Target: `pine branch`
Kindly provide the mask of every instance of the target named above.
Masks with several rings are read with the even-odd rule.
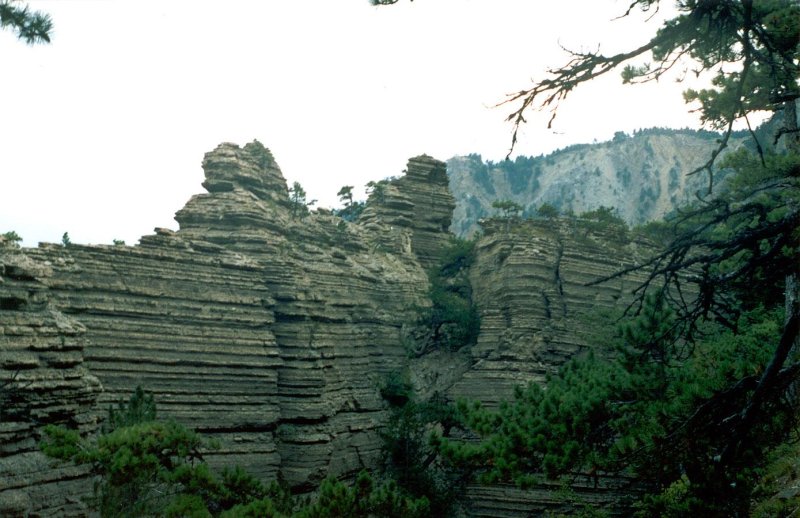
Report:
[[[3,0],[0,4],[0,28],[5,29],[9,29],[16,34],[18,38],[30,46],[39,43],[49,43],[53,25],[51,18],[48,14],[38,11],[31,11],[28,6],[20,7],[16,5],[19,0]]]

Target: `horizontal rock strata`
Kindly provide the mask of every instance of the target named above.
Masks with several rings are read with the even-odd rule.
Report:
[[[85,369],[84,352],[86,345],[85,327],[53,307],[48,286],[52,272],[48,266],[27,256],[14,246],[0,241],[0,516],[84,516],[88,512],[82,498],[91,494],[91,484],[87,469],[54,462],[39,451],[37,444],[44,426],[49,424],[64,425],[87,435],[96,429],[97,423],[93,413],[96,398],[101,389],[100,382]]]
[[[180,231],[159,229],[135,246],[44,246],[24,252],[7,246],[0,251],[0,330],[4,384],[19,372],[37,388],[17,405],[26,418],[4,419],[0,427],[0,514],[38,505],[43,514],[80,514],[80,502],[67,500],[69,484],[86,484],[85,471],[46,462],[34,442],[42,422],[61,422],[90,433],[112,403],[128,398],[138,384],[154,393],[161,416],[172,418],[218,440],[220,449],[207,457],[213,466],[239,465],[263,479],[282,478],[298,492],[310,491],[327,475],[350,477],[363,467],[378,467],[382,444],[379,433],[389,414],[379,389],[389,375],[408,367],[420,394],[475,399],[492,406],[511,395],[514,385],[542,379],[573,355],[593,345],[588,317],[622,307],[639,277],[631,276],[590,288],[584,284],[643,258],[649,248],[625,241],[618,233],[560,220],[515,223],[498,220],[486,222],[469,276],[483,323],[477,344],[459,351],[434,351],[410,361],[405,347],[419,307],[429,306],[427,273],[451,237],[447,232],[453,207],[443,163],[426,156],[410,159],[406,174],[387,183],[380,196],[374,192],[357,222],[346,222],[327,211],[310,212],[290,200],[286,182],[271,153],[256,141],[242,147],[224,143],[204,157],[205,193],[194,196],[176,215]],[[472,487],[466,504],[474,516],[517,516],[563,509],[552,487],[545,484],[528,493],[509,488]],[[594,504],[619,498],[619,481],[604,481],[602,488],[575,486],[583,501]]]
[[[243,147],[225,143],[204,157],[207,193],[194,196],[177,215],[180,231],[161,230],[142,239],[140,246],[43,246],[28,253],[53,268],[51,291],[59,309],[79,319],[87,328],[86,364],[106,387],[96,411],[100,417],[108,405],[128,396],[138,384],[153,392],[162,416],[173,418],[219,440],[222,449],[209,459],[214,464],[237,464],[268,480],[279,475],[299,491],[310,489],[329,474],[346,476],[377,463],[382,445],[378,432],[387,414],[378,390],[387,373],[399,369],[405,358],[402,327],[414,319],[416,306],[424,305],[427,279],[412,248],[413,232],[417,191],[409,195],[405,228],[374,221],[362,224],[346,223],[334,215],[293,210],[281,172],[269,151],[256,142]]]
[[[498,220],[484,221],[484,233],[476,244],[476,260],[469,274],[481,317],[481,329],[477,343],[469,352],[474,365],[450,391],[451,397],[476,399],[492,407],[512,395],[514,386],[532,381],[541,381],[576,353],[598,345],[595,337],[598,325],[613,312],[623,310],[632,298],[631,291],[645,277],[640,272],[593,286],[585,286],[590,282],[612,274],[645,258],[653,247],[628,241],[617,230],[592,228],[579,221],[558,219],[515,222]]]
[[[141,246],[44,246],[29,253],[53,266],[51,290],[55,304],[85,324],[90,345],[85,349],[86,365],[102,382],[105,389],[95,410],[101,419],[110,405],[128,398],[137,385],[154,392],[160,414],[219,439],[222,448],[209,460],[213,463],[238,463],[260,476],[275,476],[280,461],[273,437],[280,411],[277,404],[277,367],[282,363],[271,328],[274,321],[273,300],[253,262],[239,255],[201,244],[196,247],[167,230],[142,239]]]
[[[614,312],[623,310],[632,298],[631,292],[645,277],[640,272],[593,286],[585,285],[641,261],[653,251],[652,245],[628,241],[621,229],[604,228],[585,222],[564,219],[516,221],[495,219],[483,222],[484,233],[476,242],[476,259],[470,271],[473,294],[481,315],[481,329],[476,345],[461,353],[469,358],[470,367],[445,390],[451,400],[463,399],[478,400],[491,409],[512,397],[514,387],[532,381],[544,383],[545,377],[579,352],[602,346],[596,339],[598,326]],[[603,510],[613,515],[624,515],[631,491],[629,481],[616,477],[602,479],[600,485],[576,480],[567,493],[558,483],[543,482],[527,490],[503,486],[472,486],[467,490],[469,516],[510,518],[575,512],[583,506]]]
[[[282,477],[296,487],[311,488],[327,475],[344,475],[376,464],[382,446],[377,432],[385,418],[385,404],[379,396],[378,388],[388,373],[399,368],[405,357],[400,335],[403,325],[414,318],[414,308],[424,303],[426,278],[411,248],[411,230],[373,221],[370,225],[347,223],[333,215],[292,210],[285,184],[275,160],[252,143],[242,148],[226,143],[207,155],[204,164],[207,178],[212,179],[222,170],[256,171],[255,164],[263,164],[260,174],[273,178],[263,182],[281,186],[278,199],[247,190],[247,183],[236,184],[233,189],[196,196],[175,216],[181,227],[179,234],[191,239],[201,239],[252,258],[259,264],[264,283],[276,297],[275,321],[271,328],[277,339],[283,364],[278,368],[278,404],[282,413],[277,431]],[[413,226],[412,199],[406,219]]]
[[[405,175],[390,182],[379,197],[373,194],[360,220],[361,223],[382,222],[392,227],[406,228],[411,231],[411,245],[423,268],[427,269],[436,264],[439,253],[451,238],[449,231],[455,202],[449,190],[445,163],[424,154],[409,160]]]
[[[620,477],[600,477],[596,482],[582,477],[577,477],[568,488],[557,482],[542,482],[524,490],[512,485],[504,485],[500,484],[492,486],[469,485],[466,492],[470,497],[466,506],[466,512],[473,518],[527,518],[533,516],[575,516],[586,510],[603,511],[605,516],[628,516],[629,512],[618,503],[631,503],[631,480]]]

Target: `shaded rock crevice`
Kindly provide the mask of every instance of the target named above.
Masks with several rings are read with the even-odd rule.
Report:
[[[553,268],[553,278],[555,285],[556,292],[558,295],[560,303],[562,317],[567,318],[567,305],[564,296],[564,282],[561,275],[561,265],[564,252],[564,244],[560,236],[556,239],[555,262]]]

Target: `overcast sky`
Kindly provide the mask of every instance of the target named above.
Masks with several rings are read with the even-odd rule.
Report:
[[[609,0],[404,0],[392,7],[374,7],[366,0],[185,0],[43,0],[30,2],[31,7],[50,13],[56,25],[51,45],[28,47],[7,31],[0,33],[3,108],[0,130],[0,231],[17,230],[26,245],[59,240],[65,231],[78,243],[110,243],[115,237],[133,244],[156,227],[178,228],[172,216],[193,194],[202,192],[202,155],[224,141],[244,144],[256,138],[271,150],[289,182],[297,180],[324,206],[335,205],[338,188],[401,173],[409,157],[425,153],[443,160],[458,154],[481,153],[485,159],[502,160],[510,144],[509,106],[494,108],[508,93],[526,87],[567,58],[560,46],[612,52],[632,48],[646,41],[660,23],[639,13],[629,19],[612,21],[630,2]],[[561,108],[553,131],[546,129],[546,116],[531,117],[514,154],[539,155],[570,144],[611,139],[614,132],[654,126],[682,127],[698,125],[681,99],[682,86],[669,81],[643,87],[622,86],[618,74],[577,90]]]

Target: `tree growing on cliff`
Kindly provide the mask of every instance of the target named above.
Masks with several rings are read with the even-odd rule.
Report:
[[[346,185],[341,188],[337,193],[339,200],[343,203],[346,208],[353,204],[353,191],[352,193],[354,187]]]
[[[517,203],[511,200],[496,200],[492,203],[492,207],[498,210],[501,218],[508,219],[517,218],[522,211],[523,207]]]
[[[646,500],[651,514],[680,510],[717,516],[745,516],[748,512],[753,481],[765,453],[787,437],[796,421],[795,401],[790,392],[800,368],[790,354],[796,346],[800,327],[800,304],[797,285],[800,266],[800,149],[796,105],[800,92],[800,4],[791,0],[719,0],[677,2],[678,15],[664,23],[651,40],[629,51],[607,56],[599,52],[573,52],[567,65],[550,71],[546,78],[507,99],[517,107],[508,118],[513,124],[512,150],[520,126],[533,108],[550,110],[550,125],[560,103],[579,85],[614,70],[621,70],[624,83],[655,81],[685,64],[699,75],[713,75],[711,88],[685,91],[686,101],[695,103],[704,123],[723,132],[709,160],[688,174],[707,174],[708,186],[696,205],[671,220],[676,237],[648,262],[631,269],[645,271],[648,280],[636,289],[632,312],[653,321],[625,339],[618,360],[595,368],[591,362],[569,364],[545,391],[532,385],[520,391],[514,401],[493,415],[464,409],[486,441],[479,447],[467,444],[456,447],[462,459],[483,461],[491,478],[529,483],[537,469],[550,473],[634,470],[640,477],[655,482],[656,491]],[[749,126],[752,113],[765,110],[782,114],[782,124],[773,138],[786,149],[782,155],[769,154],[756,138],[754,155],[738,154],[727,163],[738,171],[736,177],[722,191],[714,182],[720,154],[727,145],[737,120]],[[752,365],[742,370],[721,368],[726,348],[746,338],[748,332],[773,326],[751,343]],[[625,16],[637,9],[657,8],[659,0],[632,0]],[[698,372],[689,394],[677,383]],[[760,306],[771,314],[747,321]],[[593,388],[582,397],[574,397],[583,387]],[[722,341],[709,340],[708,334],[720,336]],[[654,370],[656,377],[640,375]]]
[[[364,209],[365,204],[362,202],[354,201],[353,190],[354,187],[346,185],[339,190],[337,194],[341,203],[343,203],[343,208],[336,211],[336,214],[346,221],[355,221]]]
[[[308,208],[316,203],[317,200],[307,201],[307,193],[299,182],[295,181],[292,186],[288,191],[290,196],[291,212],[293,218],[305,216],[308,212]]]
[[[17,38],[30,45],[50,42],[50,36],[53,26],[51,17],[47,14],[40,11],[31,11],[27,5],[20,6],[19,0],[2,0],[0,3],[0,28],[10,30],[16,34]]]
[[[552,219],[558,217],[560,213],[558,209],[553,205],[549,203],[544,203],[536,209],[536,214],[540,217],[548,219]]]
[[[15,231],[11,230],[13,231],[8,231],[0,235],[3,239],[3,241],[12,245],[18,247],[20,242],[22,241],[22,237]]]
[[[428,271],[430,285],[428,294],[432,304],[427,308],[419,308],[418,325],[425,330],[425,338],[415,347],[414,354],[419,355],[431,349],[442,349],[454,351],[466,346],[475,344],[480,330],[480,316],[477,307],[472,298],[472,287],[467,273],[475,257],[475,241],[454,238],[440,254],[437,264]]]
[[[373,181],[369,181],[366,185],[366,194],[371,197],[373,197],[377,203],[382,204],[386,201],[386,188],[389,182],[389,181],[385,179],[377,182]]]

